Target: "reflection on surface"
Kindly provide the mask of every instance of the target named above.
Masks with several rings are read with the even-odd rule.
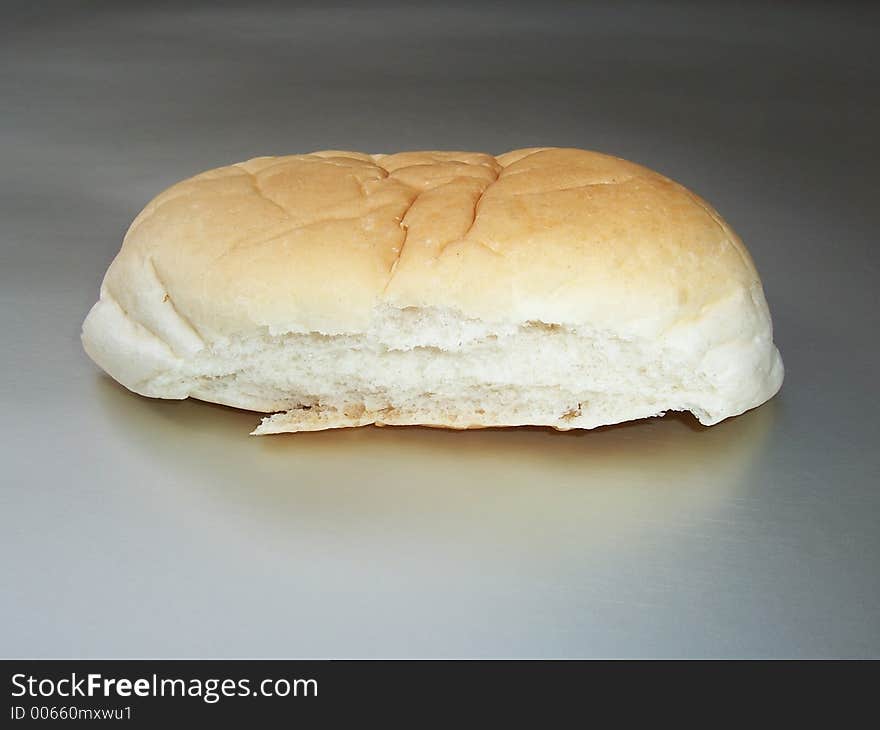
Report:
[[[738,490],[761,449],[774,417],[774,402],[710,428],[701,427],[688,415],[679,414],[589,431],[558,432],[540,428],[451,431],[413,427],[374,427],[262,437],[248,437],[258,415],[195,401],[157,401],[134,396],[104,377],[95,386],[108,417],[127,440],[176,484],[169,510],[215,512],[240,529],[260,528],[263,540],[276,530],[280,539],[291,530],[346,530],[366,540],[418,537],[424,543],[458,534],[486,544],[520,534],[519,545],[527,550],[549,548],[555,541],[576,539],[586,549],[648,525],[694,523]]]

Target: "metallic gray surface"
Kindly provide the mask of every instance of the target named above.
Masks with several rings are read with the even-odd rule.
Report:
[[[0,325],[3,335],[0,429],[0,653],[4,656],[567,656],[880,656],[880,504],[877,411],[877,161],[880,157],[876,12],[799,4],[775,7],[552,5],[443,9],[417,6],[353,9],[59,3],[7,10],[0,64]],[[98,372],[78,345],[79,327],[129,221],[153,195],[185,175],[252,156],[337,147],[377,151],[428,147],[500,151],[530,145],[571,145],[604,150],[659,169],[710,199],[746,240],[762,273],[788,375],[782,394],[766,406],[708,430],[681,416],[571,435],[536,429],[456,433],[406,427],[249,439],[255,415],[195,402],[155,402],[132,395]]]

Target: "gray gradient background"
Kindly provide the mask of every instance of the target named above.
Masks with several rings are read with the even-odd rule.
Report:
[[[531,5],[434,8],[411,4],[362,9],[55,3],[34,10],[5,3],[0,72],[0,325],[3,335],[0,428],[0,653],[4,656],[847,656],[880,656],[880,558],[877,393],[878,68],[876,11],[817,5]],[[195,402],[156,402],[133,396],[99,373],[79,348],[78,330],[130,220],[161,189],[200,170],[254,156],[334,147],[378,151],[429,147],[500,151],[530,145],[577,145],[628,157],[676,178],[713,202],[747,242],[762,273],[788,375],[781,395],[765,407],[707,430],[680,416],[572,435],[535,429],[458,433],[418,429],[367,429],[253,439],[255,415]]]

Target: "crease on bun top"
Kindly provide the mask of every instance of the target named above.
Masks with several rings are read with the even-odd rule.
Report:
[[[375,155],[334,150],[279,157],[261,157],[198,174],[163,191],[135,218],[103,282],[100,299],[85,322],[83,341],[93,359],[126,387],[151,395],[186,397],[150,392],[149,381],[206,349],[257,334],[317,333],[330,336],[366,333],[386,308],[448,311],[500,327],[536,323],[661,343],[670,349],[716,359],[718,369],[728,368],[731,360],[761,373],[750,399],[770,398],[782,381],[782,365],[772,341],[772,328],[761,282],[750,255],[738,237],[709,204],[679,184],[640,165],[603,154],[576,149],[529,148],[494,156],[469,152],[425,151]]]

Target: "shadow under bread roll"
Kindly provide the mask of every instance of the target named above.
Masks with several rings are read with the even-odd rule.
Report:
[[[222,526],[223,541],[243,543],[240,555],[262,545],[273,560],[292,553],[291,544],[328,534],[366,551],[385,546],[396,555],[442,543],[446,550],[485,545],[487,555],[496,554],[498,543],[527,552],[539,543],[545,557],[569,555],[582,563],[593,551],[619,559],[623,538],[682,528],[707,529],[707,520],[741,517],[742,530],[759,529],[750,510],[754,493],[770,486],[755,479],[763,460],[779,446],[774,440],[783,403],[774,403],[711,427],[701,427],[684,414],[581,431],[556,432],[549,428],[487,429],[458,432],[414,427],[342,429],[261,439],[240,438],[250,414],[194,400],[138,402],[108,378],[96,378],[94,396],[107,416],[108,426],[142,466],[134,486],[125,486],[139,505],[164,520],[191,526]]]

